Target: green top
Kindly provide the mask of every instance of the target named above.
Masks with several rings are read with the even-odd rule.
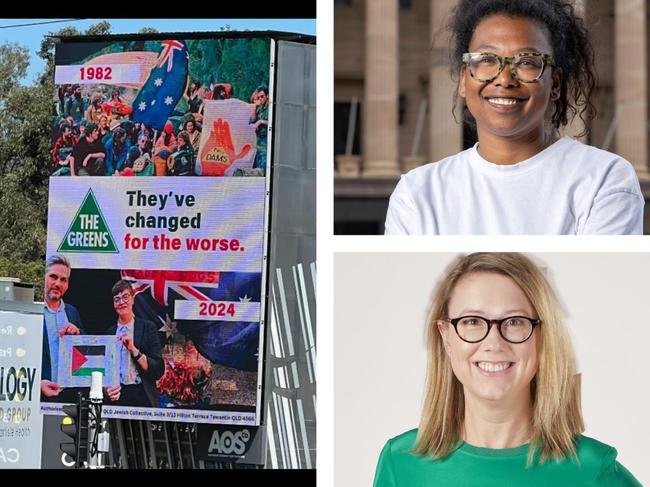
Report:
[[[375,476],[374,487],[523,487],[560,487],[564,486],[579,487],[642,487],[629,471],[615,460],[617,453],[614,448],[591,438],[580,435],[577,444],[578,463],[574,458],[557,462],[551,459],[540,465],[526,466],[528,450],[528,444],[515,448],[497,449],[481,448],[464,443],[443,460],[436,460],[411,453],[415,445],[417,430],[414,429],[389,440],[381,452]]]

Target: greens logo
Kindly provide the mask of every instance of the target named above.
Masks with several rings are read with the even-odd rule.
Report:
[[[90,188],[58,249],[59,252],[115,253],[119,253],[116,247],[114,240],[98,205],[94,195]]]

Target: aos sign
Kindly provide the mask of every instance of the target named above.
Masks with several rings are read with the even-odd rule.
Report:
[[[198,424],[198,454],[202,459],[210,461],[225,461],[233,463],[258,464],[265,464],[265,432],[264,427],[214,425]]]

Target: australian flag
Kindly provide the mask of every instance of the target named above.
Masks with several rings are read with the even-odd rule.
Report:
[[[161,332],[166,331],[166,316],[174,317],[174,302],[179,299],[222,301],[260,302],[261,290],[261,273],[146,270],[122,270],[122,278],[132,281],[135,294],[135,314],[158,324]],[[251,322],[202,320],[176,320],[176,331],[193,341],[199,353],[212,362],[241,370],[256,371],[258,367],[259,321]]]
[[[136,97],[132,105],[133,121],[142,123],[159,131],[163,129],[165,122],[172,115],[177,104],[183,95],[188,73],[188,56],[187,47],[184,41],[174,40],[161,41],[162,50],[155,65],[151,71],[150,75]]]

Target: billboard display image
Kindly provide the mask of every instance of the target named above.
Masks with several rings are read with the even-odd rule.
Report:
[[[203,175],[208,176],[263,176],[266,168],[270,69],[270,40],[265,38],[173,39],[129,40],[110,42],[64,43],[57,46],[55,79],[56,91],[55,98],[56,114],[53,118],[50,157],[52,175],[129,176]]]
[[[57,46],[55,75],[57,115],[53,118],[48,216],[47,259],[45,288],[46,304],[43,356],[44,370],[41,409],[55,415],[85,387],[87,370],[104,370],[104,413],[107,417],[259,425],[261,404],[269,187],[267,167],[270,91],[272,84],[272,39],[261,37],[175,39],[161,35],[160,39],[124,38],[99,42],[65,41]]]

